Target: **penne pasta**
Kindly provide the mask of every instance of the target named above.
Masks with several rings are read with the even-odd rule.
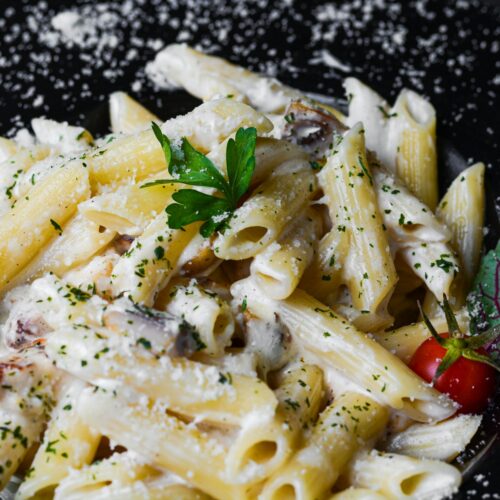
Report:
[[[160,471],[144,463],[140,456],[129,451],[122,453],[115,453],[108,458],[95,462],[89,466],[73,471],[63,479],[55,491],[54,500],[65,499],[71,500],[84,499],[90,495],[94,498],[110,498],[119,493],[123,495],[133,495],[133,487],[139,483],[157,478],[161,475]]]
[[[397,454],[383,453],[374,450],[371,452],[363,454],[352,462],[349,474],[350,480],[355,487],[369,488],[380,493],[386,498],[391,499],[418,498],[428,498],[433,497],[444,498],[456,492],[461,482],[460,472],[454,467],[446,463],[434,460],[422,460]]]
[[[90,194],[87,170],[78,166],[68,167],[55,171],[55,172],[34,187],[27,198],[18,201],[13,209],[0,218],[0,290],[5,288],[10,282],[48,241],[62,233],[64,224],[76,211],[78,203],[87,198]]]
[[[320,414],[318,422],[314,428],[307,445],[303,448],[274,476],[267,481],[260,496],[263,500],[277,500],[288,498],[304,500],[319,497],[326,494],[333,485],[355,452],[362,443],[380,433],[386,423],[388,414],[386,409],[371,399],[355,393],[347,393],[335,399],[333,404],[328,407]]]
[[[196,429],[188,426],[178,419],[167,415],[160,411],[140,404],[126,404],[120,398],[100,392],[87,392],[80,401],[81,415],[89,425],[132,451],[138,453],[154,464],[167,468],[203,491],[216,498],[234,500],[245,497],[247,488],[242,485],[235,485],[226,478],[224,472],[225,449],[218,443]],[[145,429],[141,434],[130,432],[130,427]],[[205,467],[207,463],[211,464],[210,468]]]
[[[460,415],[435,424],[413,424],[405,430],[390,437],[384,447],[386,451],[410,456],[421,459],[440,460],[450,462],[464,450],[478,430],[482,419],[481,415]]]
[[[374,337],[385,349],[394,354],[405,363],[409,363],[413,354],[422,343],[432,335],[423,321],[400,327],[386,332],[375,333]],[[437,331],[443,333],[447,331],[448,327],[445,318],[441,315],[432,319],[431,322]],[[462,331],[467,331],[468,327],[469,319],[466,311],[462,308],[457,315],[457,321]]]
[[[139,132],[149,127],[152,122],[161,123],[160,119],[144,107],[125,92],[113,92],[109,98],[109,104],[111,128],[112,132],[116,134],[131,134]]]
[[[250,267],[250,271],[258,286],[273,299],[285,299],[295,290],[306,270],[311,263],[315,252],[315,245],[320,226],[319,216],[310,208],[303,216],[298,217],[276,242],[271,244],[262,252],[256,255]]]
[[[449,295],[452,283],[459,269],[457,258],[449,244],[451,236],[448,230],[435,216],[430,209],[410,193],[396,178],[380,167],[375,166],[372,170],[380,211],[383,216],[383,222],[388,232],[395,251],[412,270],[426,285],[433,294],[437,300],[441,300],[444,294]]]
[[[436,127],[435,111],[431,104],[414,92],[406,89],[402,90],[392,108],[373,90],[355,78],[347,78],[343,84],[349,99],[349,115],[346,121],[347,125],[352,126],[359,121],[363,122],[365,128],[368,148],[375,152],[382,164],[402,179],[407,188],[425,204],[434,210],[437,204],[438,190],[437,182]]]
[[[291,161],[283,164],[262,184],[256,188],[248,200],[244,202],[242,206],[236,210],[226,230],[215,239],[214,246],[215,253],[219,258],[234,260],[242,260],[256,255],[265,249],[278,238],[287,224],[291,222],[298,213],[306,208],[316,189],[316,180],[308,163],[301,161]]]
[[[384,500],[386,497],[370,489],[364,488],[351,488],[353,487],[347,489],[333,495],[328,500]]]
[[[435,111],[432,105],[416,93],[405,88],[400,93],[389,115],[397,115],[389,121],[389,137],[399,132],[400,136],[396,151],[396,173],[404,182],[412,193],[433,210],[437,207],[438,195],[438,180],[436,142],[436,118]]]
[[[162,339],[160,344],[146,337],[134,338],[134,330],[114,332],[109,329],[92,330],[67,328],[53,332],[47,339],[46,351],[49,357],[55,362],[56,366],[67,371],[73,375],[97,386],[104,384],[124,391],[128,388],[139,393],[143,393],[154,400],[173,408],[182,414],[224,424],[239,425],[245,417],[254,412],[260,412],[261,416],[273,415],[277,404],[276,398],[270,389],[257,378],[230,373],[222,372],[215,367],[182,358],[172,360],[169,356],[157,354],[163,352],[171,344],[168,338]],[[127,355],[131,350],[136,355],[133,359]],[[126,332],[129,339],[124,343],[123,336]],[[69,352],[64,346],[73,345]],[[187,324],[180,328],[193,328]]]
[[[141,235],[149,223],[164,210],[165,206],[171,201],[172,194],[178,189],[172,184],[158,185],[142,189],[140,184],[121,186],[116,191],[93,197],[79,205],[79,212],[91,221],[111,231],[132,236],[137,236]]]
[[[306,284],[308,290],[314,291],[319,273],[321,281],[331,282],[334,290],[338,288],[336,264],[341,267],[340,276],[341,283],[347,285],[354,308],[362,314],[353,321],[360,329],[366,329],[375,322],[379,328],[391,323],[392,319],[387,312],[387,304],[397,281],[397,276],[379,211],[368,162],[366,158],[362,126],[359,122],[343,136],[339,137],[337,145],[318,175],[319,183],[325,195],[332,225],[331,231],[334,235],[328,247],[331,252],[328,261],[323,257],[314,273]],[[349,252],[335,253],[336,246],[349,248]],[[379,320],[374,320],[373,316],[380,316]],[[320,298],[328,301],[328,296]],[[333,274],[329,273],[333,267]]]
[[[169,292],[170,300],[165,307],[166,311],[189,322],[194,328],[198,335],[197,340],[199,350],[203,350],[203,353],[213,356],[220,356],[224,354],[224,349],[229,345],[235,330],[235,322],[232,311],[228,303],[213,293],[192,282],[186,286],[180,285],[174,286]]]
[[[171,44],[157,54],[154,65],[168,80],[177,85],[184,87],[187,91],[205,101],[209,101],[217,96],[230,96],[234,99],[242,99],[263,112],[282,112],[291,100],[301,98],[301,93],[272,79],[263,77],[237,66],[233,65],[222,59],[204,54],[185,45],[179,44]]]
[[[55,373],[53,368],[43,355],[33,350],[30,350],[21,355],[13,354],[0,358],[0,379],[1,383],[0,398],[0,489],[4,488],[34,444],[38,442],[44,425],[48,419],[52,406],[52,402],[56,392],[59,374]]]
[[[483,239],[483,231],[485,211],[484,173],[485,168],[483,163],[477,163],[459,174],[450,187],[437,208],[436,215],[451,231],[451,242],[460,259],[462,272],[452,292],[452,296],[455,300],[457,308],[461,306],[464,302],[478,268]]]
[[[51,272],[59,276],[63,276],[67,272],[76,267],[83,264],[100,251],[114,238],[116,232],[109,230],[101,231],[101,226],[87,219],[81,215],[77,214],[67,222],[61,235],[54,237],[29,263],[11,282],[7,289],[29,282],[45,273]]]
[[[52,413],[49,425],[44,434],[44,438],[34,458],[26,478],[22,483],[15,497],[24,500],[50,494],[63,479],[72,471],[90,463],[93,459],[101,436],[83,423],[76,409],[80,395],[85,387],[84,383],[78,380],[70,380],[65,384],[58,401]]]
[[[28,150],[24,148],[17,148],[13,154],[0,163],[0,216],[8,212],[12,207],[18,197],[16,189],[24,174],[27,171],[38,161],[42,160],[49,155],[50,149],[44,146],[38,146]]]
[[[177,268],[179,259],[185,247],[195,236],[200,224],[192,224],[186,229],[170,229],[167,224],[168,215],[164,212],[158,215],[146,228],[140,237],[135,240],[128,251],[121,256],[114,267],[111,276],[111,289],[114,297],[126,295],[136,302],[152,306],[159,291],[166,286],[170,278]]]
[[[281,467],[300,444],[301,430],[311,425],[317,416],[323,396],[323,379],[321,370],[313,365],[299,365],[286,370],[281,375],[276,393],[279,402],[278,417],[259,418],[254,415],[244,421],[236,439],[229,449],[226,463],[228,477],[232,477],[236,481],[253,482],[264,479]]]

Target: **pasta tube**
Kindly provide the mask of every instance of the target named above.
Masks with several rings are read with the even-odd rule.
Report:
[[[21,356],[13,355],[0,359],[0,466],[0,489],[3,489],[17,469],[33,444],[38,441],[44,425],[49,416],[59,377],[43,355],[35,351],[28,350]]]
[[[169,81],[184,88],[190,93],[205,101],[209,101],[217,96],[231,96],[235,98],[243,99],[257,109],[265,113],[283,111],[291,100],[302,98],[301,92],[284,85],[275,80],[261,76],[245,69],[231,64],[223,59],[207,55],[182,44],[171,44],[157,54],[154,65]]]
[[[128,295],[133,301],[151,306],[154,302],[159,291],[166,286],[177,266],[180,256],[189,242],[193,239],[199,228],[200,224],[191,224],[182,229],[170,229],[167,224],[168,215],[163,211],[148,225],[140,237],[136,239],[128,251],[120,257],[113,270],[111,277],[111,289],[115,297],[124,294]]]
[[[483,232],[485,204],[484,179],[485,164],[477,163],[459,174],[449,188],[446,194],[441,201],[436,212],[437,217],[451,230],[451,243],[459,255],[462,271],[457,279],[461,282],[458,289],[455,289],[453,295],[457,302],[457,306],[462,306],[478,268],[483,239]]]
[[[62,276],[71,269],[83,264],[107,245],[115,237],[115,232],[109,230],[101,231],[99,225],[77,213],[65,226],[61,235],[52,239],[50,243],[39,252],[33,259],[11,282],[8,288],[20,285],[39,277],[44,273],[51,272],[58,276]]]
[[[386,349],[395,355],[407,364],[419,346],[431,335],[425,323],[423,321],[400,327],[386,332],[374,332],[374,338]],[[469,320],[466,310],[462,309],[455,315],[461,331],[467,331]],[[441,315],[430,320],[438,332],[446,332],[448,328],[445,318]]]
[[[308,442],[288,463],[266,482],[260,497],[264,500],[277,500],[287,498],[293,498],[299,500],[305,500],[322,496],[331,488],[358,448],[365,441],[378,435],[383,429],[387,421],[388,413],[386,409],[371,399],[356,393],[346,393],[335,399],[333,403],[322,412]]]
[[[279,402],[278,417],[252,415],[244,421],[236,439],[230,447],[226,462],[228,476],[234,478],[236,482],[254,482],[268,476],[283,465],[293,451],[298,447],[301,430],[311,425],[318,413],[323,394],[323,378],[321,370],[313,365],[302,364],[287,370],[281,375],[276,393]]]
[[[66,385],[52,414],[42,442],[31,465],[28,476],[21,485],[16,496],[20,500],[34,498],[54,490],[61,480],[69,474],[72,469],[78,469],[92,461],[100,440],[100,435],[87,426],[78,415],[77,408],[78,400],[85,386],[83,382],[76,380],[71,380]]]
[[[16,188],[21,180],[25,172],[29,170],[35,163],[47,157],[50,153],[50,149],[44,146],[38,146],[29,150],[24,148],[18,148],[14,154],[0,164],[0,216],[8,212],[12,207],[17,198]]]
[[[89,425],[116,442],[139,454],[151,463],[164,467],[210,495],[223,500],[234,500],[245,498],[245,486],[232,484],[224,472],[224,448],[213,439],[202,433],[192,426],[188,426],[178,419],[156,409],[152,409],[140,404],[127,404],[119,398],[105,393],[87,391],[82,398],[79,406],[82,417]],[[140,434],[130,429],[144,429]]]
[[[167,304],[165,310],[178,317],[186,319],[195,329],[198,334],[199,347],[203,346],[203,353],[213,356],[219,356],[224,354],[224,349],[229,345],[235,329],[235,321],[229,304],[216,295],[205,290],[195,283],[191,282],[188,286],[176,285],[170,292],[171,299]]]
[[[450,462],[460,453],[464,450],[478,430],[482,419],[481,415],[460,415],[435,424],[413,424],[405,430],[390,437],[384,447],[385,451],[411,456],[416,458],[438,460]]]
[[[362,313],[354,323],[363,330],[374,323],[372,316],[380,316],[379,327],[392,323],[392,319],[387,312],[387,305],[397,281],[397,276],[379,211],[372,178],[366,158],[362,125],[358,123],[343,136],[324,166],[318,174],[319,183],[326,197],[332,226],[332,232],[345,233],[346,244],[350,251],[340,254],[332,253],[326,266],[321,268],[321,280],[331,282],[330,268],[335,268],[331,263],[338,260],[342,268],[341,281],[348,286],[353,306]],[[309,280],[309,289],[314,290],[315,284]],[[338,283],[332,283],[334,288],[338,288]]]
[[[134,134],[149,127],[152,122],[160,123],[162,121],[159,118],[149,111],[130,96],[124,92],[113,92],[109,98],[109,106],[111,129],[113,133]]]
[[[0,289],[8,285],[11,280],[51,238],[56,237],[64,231],[63,226],[76,210],[77,204],[87,198],[90,193],[87,170],[80,166],[69,166],[56,171],[32,188],[28,197],[17,202],[14,208],[0,219]]]
[[[370,489],[364,488],[352,488],[352,487],[335,494],[331,496],[328,500],[385,500],[386,497]]]
[[[175,184],[157,185],[143,190],[139,184],[121,186],[115,191],[94,197],[79,205],[78,210],[88,219],[112,231],[133,236],[139,236],[151,221],[162,212],[171,199],[172,194],[178,189]]]
[[[182,358],[172,359],[164,353],[164,346],[155,344],[146,337],[134,338],[133,332],[113,332],[109,330],[95,330],[66,328],[53,332],[47,339],[46,352],[58,367],[97,386],[111,386],[117,391],[132,390],[165,404],[183,414],[225,424],[239,425],[251,412],[260,412],[263,417],[267,414],[273,415],[277,404],[276,398],[272,391],[257,378],[220,371],[217,367],[207,365]],[[123,340],[123,333],[128,333],[128,343]],[[130,357],[130,351],[134,352],[134,357]],[[65,349],[69,345],[73,347],[69,350]],[[171,342],[166,338],[167,345]]]
[[[438,193],[436,143],[436,120],[435,111],[431,104],[414,92],[406,89],[402,90],[392,108],[374,91],[355,78],[347,78],[344,83],[349,100],[349,115],[346,123],[351,126],[360,121],[364,124],[368,148],[375,152],[381,163],[402,179],[407,188],[425,204],[434,210],[437,204]]]
[[[363,454],[352,463],[349,475],[352,483],[355,487],[369,488],[382,494],[385,498],[397,500],[408,498],[445,498],[457,491],[461,481],[461,473],[454,467],[441,461],[431,460],[422,460],[395,454],[383,453],[373,450],[372,452]]]
[[[164,169],[165,159],[160,145],[150,129],[130,136],[118,138],[99,148],[91,151],[70,162],[88,167],[91,184],[94,191],[110,186],[124,184],[134,181],[140,181]],[[195,148],[203,152],[211,150],[240,127],[254,126],[260,134],[269,131],[273,126],[265,117],[248,106],[230,99],[221,99],[203,104],[187,114],[166,121],[161,127],[164,134],[174,140],[185,136]]]
[[[291,160],[282,165],[252,193],[249,199],[239,208],[235,211],[228,228],[215,239],[214,246],[215,254],[222,259],[231,260],[242,260],[256,255],[277,239],[287,224],[308,205],[309,201],[316,189],[316,179],[311,170],[309,164],[303,161],[295,161]]]
[[[437,300],[442,300],[443,294],[450,295],[450,288],[458,270],[458,261],[449,244],[451,236],[448,230],[434,215],[431,210],[414,196],[394,177],[382,168],[375,165],[372,170],[378,201],[384,224],[388,231],[394,250],[408,265],[417,276],[423,280],[429,290],[433,293]]]
[[[159,470],[148,465],[137,455],[130,451],[122,453],[115,453],[108,458],[94,463],[89,466],[73,471],[62,480],[56,490],[54,500],[82,500],[90,495],[95,499],[113,498],[116,493],[133,494],[133,486],[137,483],[157,478],[160,474]]]
[[[433,210],[437,207],[438,195],[437,156],[436,147],[436,115],[433,106],[419,95],[411,90],[403,89],[400,93],[388,116],[395,115],[393,119],[389,119],[389,138],[399,132],[400,136],[396,149],[396,173],[419,199]]]
[[[311,208],[304,215],[297,218],[278,240],[270,245],[262,252],[256,255],[250,267],[251,272],[260,288],[269,296],[274,299],[285,299],[294,291],[307,268],[313,260],[315,245],[320,226],[318,215]]]

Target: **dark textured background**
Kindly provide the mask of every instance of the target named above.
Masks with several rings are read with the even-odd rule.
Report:
[[[336,2],[248,0],[126,0],[122,2],[0,0],[0,134],[11,135],[33,117],[41,115],[85,124],[94,132],[105,132],[107,125],[105,102],[109,93],[116,90],[126,90],[165,118],[191,109],[197,102],[182,92],[161,91],[145,77],[144,66],[163,45],[179,40],[194,44],[245,66],[274,75],[293,86],[343,100],[342,79],[349,74],[361,78],[390,100],[405,85],[429,97],[437,110],[440,145],[440,183],[443,192],[453,177],[468,164],[481,160],[487,165],[488,227],[487,246],[492,247],[500,235],[497,200],[500,196],[500,112],[498,94],[500,87],[500,5],[499,1],[381,0]],[[497,440],[479,459],[457,498],[480,498],[487,492],[483,498],[500,498],[500,451]],[[67,9],[81,11],[86,19],[99,19],[100,34],[107,33],[112,38],[90,40],[82,47],[61,39],[50,26],[52,15]],[[481,449],[499,429],[498,409],[492,408],[474,449]],[[346,72],[317,61],[321,49],[327,49],[352,70]],[[473,455],[472,451],[461,458],[465,461]]]

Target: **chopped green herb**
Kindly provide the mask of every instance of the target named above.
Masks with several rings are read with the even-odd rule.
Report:
[[[165,251],[163,247],[161,246],[159,246],[154,249],[154,253],[157,260],[161,260],[164,256],[165,255]]]
[[[221,372],[219,372],[219,378],[218,382],[222,384],[227,384],[231,385],[232,383],[232,377],[230,373],[224,374]]]
[[[284,400],[284,403],[291,409],[295,411],[299,408],[300,408],[300,403],[290,398],[288,398]]]
[[[61,235],[63,230],[59,223],[52,219],[50,219],[50,222],[58,234]]]
[[[396,112],[390,113],[387,112],[383,106],[379,105],[377,107],[386,119],[391,119],[389,118],[397,117],[398,115]]]
[[[152,345],[150,341],[143,337],[142,337],[137,340],[137,344],[138,344],[142,345],[145,349],[150,350],[152,347]]]

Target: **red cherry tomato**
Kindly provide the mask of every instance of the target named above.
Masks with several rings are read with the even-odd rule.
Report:
[[[447,394],[460,405],[459,413],[481,413],[486,408],[488,401],[494,394],[496,373],[494,369],[486,364],[461,357],[435,381],[434,387],[439,391]],[[434,374],[447,351],[431,336],[421,344],[414,354],[409,364],[411,369],[427,382],[431,382]],[[478,353],[485,354],[484,349],[477,349]],[[441,334],[442,338],[447,338],[449,334]]]

